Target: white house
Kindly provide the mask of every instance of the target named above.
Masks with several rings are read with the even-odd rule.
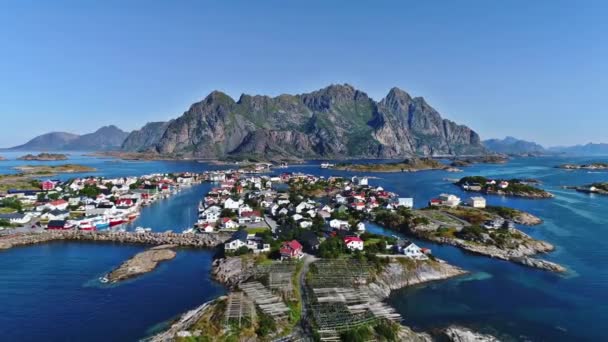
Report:
[[[454,207],[458,206],[461,202],[460,198],[454,195],[450,194],[441,194],[439,197],[443,205],[447,206]]]
[[[472,207],[475,208],[485,208],[486,206],[486,200],[485,198],[480,196],[475,196],[477,197],[472,197],[468,199],[467,204]]]
[[[234,229],[238,228],[238,223],[237,223],[231,219],[226,217],[222,219],[222,225],[224,229]]]
[[[364,248],[364,243],[362,239],[358,237],[354,236],[350,236],[352,237],[346,237],[344,238],[344,242],[347,248],[351,250],[357,250],[362,251]]]
[[[313,205],[305,202],[302,202],[298,204],[295,209],[296,213],[301,213],[306,210],[311,209],[314,207]]]
[[[311,221],[301,221],[299,224],[301,228],[309,228],[313,225]]]
[[[363,232],[364,230],[365,232],[365,224],[362,222],[358,222],[356,228],[357,226],[357,231]]]
[[[414,199],[412,198],[398,198],[397,202],[397,206],[402,207],[411,208],[409,209],[413,208],[414,203]]]
[[[338,193],[335,197],[335,199],[336,203],[341,204],[343,204],[347,202],[347,198],[339,194]]]
[[[345,229],[349,228],[349,224],[347,221],[336,219],[332,219],[329,223],[330,227],[336,229]]]
[[[254,210],[248,205],[247,204],[239,206],[238,211],[239,216],[246,212],[251,212]]]
[[[242,203],[242,200],[240,200],[236,201],[231,198],[228,198],[224,203],[224,207],[225,209],[238,210]]]
[[[413,242],[409,242],[402,248],[401,252],[406,256],[415,259],[425,259],[427,258],[425,254],[423,253],[421,248],[414,244]]]
[[[303,216],[299,214],[294,214],[292,217],[295,222],[296,220],[296,222],[303,219]]]
[[[208,208],[201,214],[201,219],[206,222],[213,223],[211,222],[215,222],[220,218],[221,212],[221,208],[217,206],[212,206]]]
[[[4,214],[0,215],[0,219],[3,219],[8,221],[12,224],[24,224],[30,221],[32,217],[28,214],[12,213],[8,213],[10,214]]]

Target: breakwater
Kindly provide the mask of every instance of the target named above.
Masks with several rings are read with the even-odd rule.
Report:
[[[225,242],[231,237],[231,233],[203,233],[191,234],[169,233],[147,232],[142,233],[124,232],[94,231],[85,231],[67,230],[65,231],[50,231],[26,233],[17,234],[0,237],[0,250],[20,246],[44,243],[54,241],[79,241],[102,242],[130,243],[134,244],[161,245],[169,244],[182,247],[208,248],[217,246]]]

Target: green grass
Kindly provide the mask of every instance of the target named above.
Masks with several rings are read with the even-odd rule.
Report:
[[[262,233],[267,231],[270,229],[267,227],[256,227],[254,228],[246,228],[246,230],[249,234],[253,234]]]

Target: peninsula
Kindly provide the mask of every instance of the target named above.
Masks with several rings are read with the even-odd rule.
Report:
[[[329,168],[337,170],[364,172],[412,172],[426,170],[449,170],[448,166],[438,161],[431,158],[409,158],[402,161],[390,163],[379,163],[357,164],[342,163],[331,166]]]
[[[572,189],[577,191],[580,192],[592,194],[608,195],[608,182],[597,182],[599,183],[594,183],[586,185],[580,186],[565,186],[564,188],[568,189]]]
[[[19,157],[18,160],[31,161],[59,161],[66,160],[68,159],[68,155],[64,154],[50,153],[40,153],[37,155],[29,154]]]
[[[501,179],[491,179],[481,176],[469,176],[462,178],[458,181],[455,184],[465,191],[478,192],[490,195],[494,195],[537,199],[552,198],[554,195],[544,190],[531,185],[532,184],[518,179],[511,179],[507,180]]]

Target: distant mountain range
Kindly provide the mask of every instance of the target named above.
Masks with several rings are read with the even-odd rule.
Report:
[[[608,144],[600,143],[589,143],[584,145],[566,146],[559,146],[546,148],[537,143],[523,140],[512,137],[507,137],[503,139],[492,139],[484,140],[483,145],[490,151],[496,153],[518,155],[528,154],[539,155],[555,155],[559,154],[585,156],[604,155],[608,155]]]
[[[507,154],[541,154],[546,152],[545,148],[537,143],[518,139],[513,137],[509,136],[503,139],[489,139],[483,141],[483,145],[489,150],[496,153]]]
[[[12,147],[7,150],[41,151],[93,151],[116,150],[121,148],[123,142],[130,133],[124,131],[113,125],[103,127],[92,133],[80,135],[63,132],[52,132],[38,136],[21,145]]]
[[[278,157],[319,158],[398,158],[415,155],[458,155],[486,153],[478,134],[469,128],[445,119],[421,97],[412,97],[402,89],[392,88],[385,98],[376,103],[365,93],[349,85],[334,85],[309,93],[297,95],[281,95],[276,97],[243,95],[236,101],[222,92],[214,91],[201,101],[194,104],[180,117],[169,122],[150,123],[131,133],[121,147],[126,151],[150,152],[178,157],[213,158],[237,157],[274,158]]]

